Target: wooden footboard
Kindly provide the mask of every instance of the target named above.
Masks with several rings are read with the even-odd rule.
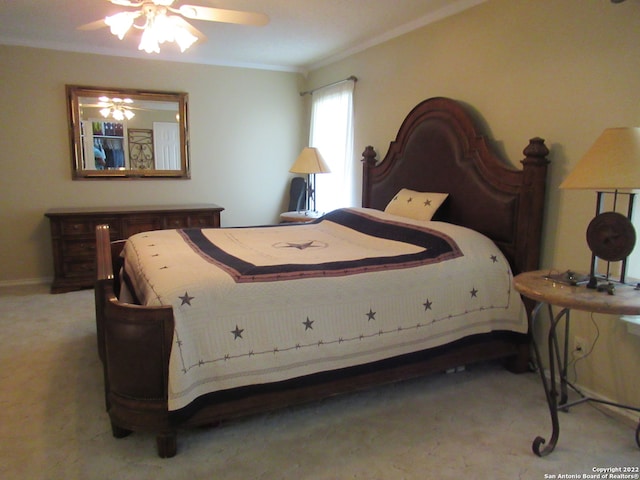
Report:
[[[101,225],[96,228],[97,250],[97,281],[95,286],[98,351],[103,362],[106,406],[111,422],[114,436],[122,437],[133,431],[149,431],[158,434],[158,449],[160,456],[172,456],[176,454],[175,431],[168,418],[168,365],[174,326],[172,306],[148,307],[120,302],[115,294],[118,276],[113,273],[113,260],[108,225]],[[122,247],[121,242],[114,250]]]

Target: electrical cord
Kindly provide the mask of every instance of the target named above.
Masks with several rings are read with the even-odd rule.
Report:
[[[587,352],[582,355],[578,357],[577,355],[578,351],[574,350],[571,353],[572,359],[568,366],[572,368],[574,377],[573,381],[577,386],[578,380],[578,376],[577,365],[580,361],[585,359],[590,356],[594,349],[597,343],[600,336],[600,330],[594,318],[593,312],[591,312],[590,317],[591,321],[594,326],[596,330],[596,335],[590,347]]]

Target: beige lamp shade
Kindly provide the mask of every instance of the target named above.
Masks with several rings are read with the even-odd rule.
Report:
[[[605,130],[578,163],[573,170],[560,186],[561,189],[622,190],[640,189],[640,128],[611,128]]]
[[[330,173],[330,170],[328,166],[317,149],[312,147],[305,147],[299,155],[294,164],[289,171],[293,173],[313,174],[320,173]]]

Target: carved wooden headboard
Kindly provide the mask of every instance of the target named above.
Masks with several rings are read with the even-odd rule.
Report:
[[[511,166],[490,149],[484,136],[479,132],[471,115],[460,103],[448,98],[437,97],[426,100],[414,107],[403,122],[385,157],[380,163],[376,162],[376,152],[368,146],[363,154],[363,207],[382,209],[402,187],[419,191],[449,193],[449,197],[439,210],[434,220],[441,220],[468,227],[484,234],[493,240],[507,256],[515,273],[537,269],[539,264],[548,152],[543,139],[533,138],[524,150],[523,170]]]

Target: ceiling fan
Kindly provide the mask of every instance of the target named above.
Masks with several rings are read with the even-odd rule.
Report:
[[[107,0],[113,4],[134,9],[120,12],[81,26],[79,30],[91,30],[108,26],[112,33],[122,40],[131,28],[142,30],[142,35],[138,50],[143,50],[149,53],[159,53],[159,45],[166,42],[176,42],[183,52],[198,40],[205,40],[205,35],[184,19],[219,22],[255,26],[263,26],[269,22],[269,17],[261,13],[240,11],[186,4],[174,5],[182,2],[174,0]]]

